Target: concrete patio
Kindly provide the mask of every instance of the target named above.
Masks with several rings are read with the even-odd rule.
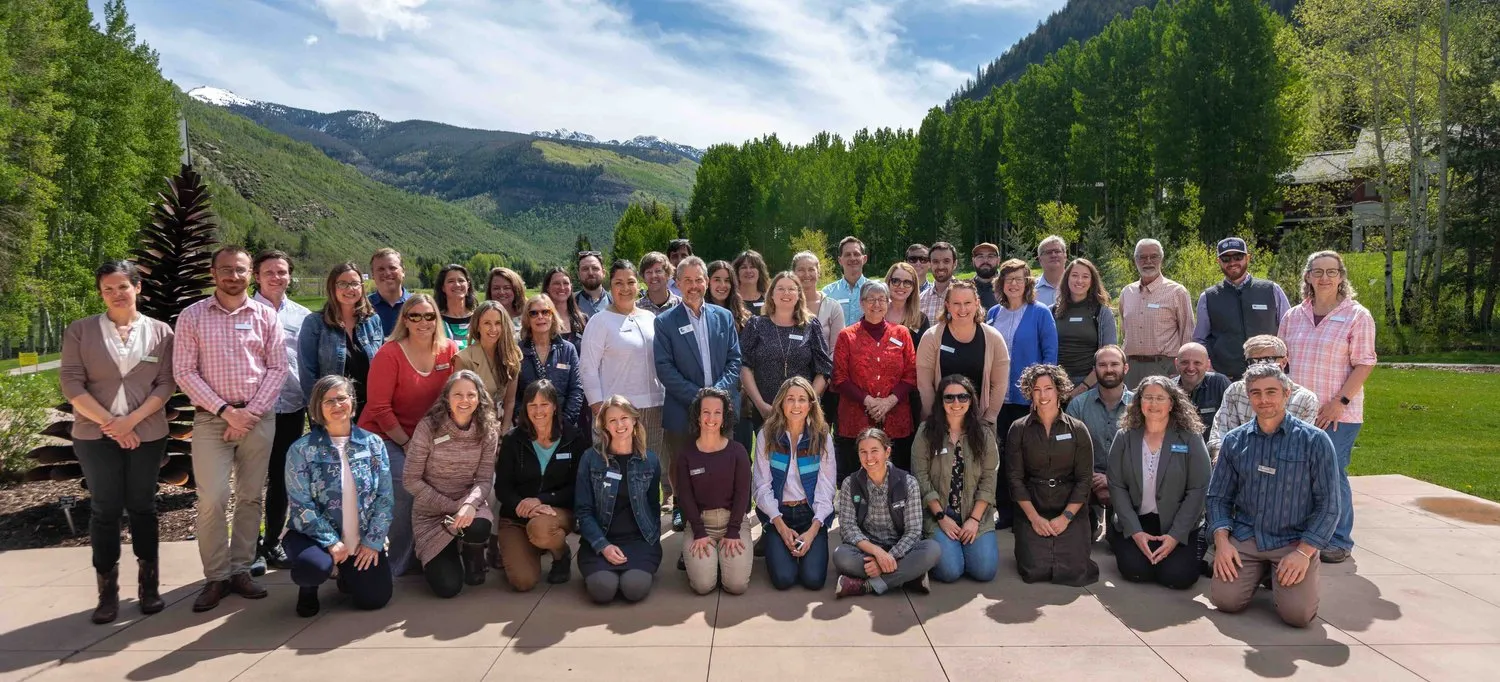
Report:
[[[1001,533],[1002,575],[990,584],[934,585],[932,594],[833,599],[833,580],[823,592],[776,592],[758,574],[748,595],[694,596],[673,564],[679,541],[673,536],[654,593],[641,605],[588,605],[575,572],[573,583],[520,595],[500,586],[498,576],[448,602],[430,596],[420,578],[403,578],[389,607],[374,613],[352,612],[328,584],[319,617],[301,620],[292,613],[296,594],[284,572],[267,575],[271,597],[256,602],[230,597],[214,611],[197,615],[189,608],[201,574],[192,542],[163,546],[163,583],[169,608],[158,616],[140,617],[133,598],[133,567],[127,572],[120,621],[104,627],[88,623],[95,592],[86,547],[0,553],[0,680],[288,680],[344,678],[391,680],[639,679],[646,680],[770,680],[784,678],[887,680],[1212,680],[1286,678],[1375,681],[1500,679],[1500,525],[1490,525],[1500,506],[1407,477],[1377,476],[1354,479],[1357,550],[1351,562],[1323,568],[1321,617],[1305,631],[1285,627],[1276,619],[1264,591],[1247,613],[1225,616],[1207,604],[1207,579],[1187,593],[1122,582],[1110,555],[1095,551],[1104,576],[1088,589],[1022,584],[1013,572],[1010,533]],[[1433,498],[1489,518],[1434,512]]]

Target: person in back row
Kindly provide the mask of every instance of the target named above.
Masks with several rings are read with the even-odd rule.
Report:
[[[1130,366],[1126,376],[1126,385],[1133,389],[1143,377],[1152,375],[1173,376],[1175,372],[1175,355],[1183,344],[1189,340],[1193,325],[1193,307],[1186,288],[1163,275],[1164,251],[1160,241],[1142,238],[1136,245],[1134,258],[1141,279],[1124,287],[1120,296],[1123,344]]]
[[[673,282],[674,267],[664,253],[652,251],[645,254],[642,258],[640,266],[640,275],[647,287],[636,302],[636,307],[659,316],[681,303],[680,294],[674,293],[669,285]]]
[[[932,285],[927,278],[930,266],[930,260],[929,249],[925,244],[913,243],[907,247],[904,253],[904,262],[912,267],[915,271],[917,284],[912,293],[915,297],[926,292]]]
[[[1052,307],[1058,338],[1058,360],[1076,386],[1070,400],[1098,384],[1095,370],[1095,354],[1101,348],[1118,344],[1118,332],[1108,293],[1104,287],[1098,269],[1087,259],[1079,258],[1067,266],[1062,278],[1066,287]]]
[[[1246,367],[1241,351],[1243,344],[1249,337],[1265,334],[1276,334],[1281,320],[1291,306],[1285,293],[1276,282],[1253,277],[1249,272],[1251,257],[1245,240],[1238,237],[1227,237],[1217,243],[1217,260],[1224,279],[1202,292],[1197,300],[1193,340],[1203,345],[1214,370],[1226,376],[1231,381],[1239,379]]]
[[[673,269],[675,271],[683,260],[694,255],[693,247],[688,239],[684,238],[672,239],[668,244],[666,251],[667,258]],[[680,297],[682,293],[675,279],[669,283],[669,292]]]
[[[590,445],[589,439],[565,420],[562,397],[549,379],[540,379],[528,386],[522,395],[520,426],[507,434],[501,443],[496,461],[494,490],[499,503],[496,535],[506,579],[513,589],[524,593],[534,588],[541,575],[540,555],[550,554],[551,563],[547,578],[548,584],[563,584],[569,581],[572,555],[565,539],[574,525],[573,513],[578,463]]]
[[[468,370],[476,374],[482,381],[481,387],[490,397],[498,418],[497,427],[504,431],[513,423],[515,391],[509,387],[517,380],[521,368],[522,356],[509,315],[500,303],[493,301],[484,301],[475,309],[468,327],[468,345],[454,359],[455,370]]]
[[[442,320],[447,329],[448,338],[453,340],[462,351],[469,344],[469,329],[473,313],[478,303],[470,275],[466,267],[456,264],[449,264],[440,270],[436,279],[438,284],[434,292],[434,299]]]
[[[999,248],[991,243],[982,243],[971,249],[971,257],[975,270],[975,276],[969,280],[974,285],[979,297],[981,309],[987,312],[1002,302],[997,280],[1001,261]],[[1025,270],[1029,276],[1029,265]]]
[[[870,280],[863,275],[863,269],[868,260],[868,253],[864,243],[856,237],[847,236],[840,240],[838,247],[838,260],[841,270],[841,278],[824,287],[821,293],[842,306],[842,315],[840,319],[850,324],[861,316],[860,293]],[[841,323],[831,332],[835,334],[844,327]],[[826,327],[828,321],[820,314],[820,320],[824,321]]]
[[[371,276],[375,284],[375,290],[367,297],[373,310],[379,319],[382,330],[382,338],[388,337],[394,333],[400,311],[411,294],[404,287],[404,273],[401,254],[394,249],[388,248],[381,248],[372,255],[370,263]]]
[[[1067,255],[1067,243],[1061,236],[1053,234],[1045,238],[1037,245],[1037,258],[1043,272],[1036,282],[1036,301],[1050,308],[1055,306],[1068,285],[1066,270],[1069,266]],[[1115,343],[1112,339],[1108,343]]]
[[[600,311],[608,308],[612,303],[612,296],[607,286],[601,252],[588,250],[578,252],[575,264],[580,287],[576,293],[569,292],[568,296],[574,302],[565,306],[559,301],[554,300],[559,311],[564,311],[571,317],[575,313],[585,319],[590,318]],[[564,319],[565,334],[583,334],[582,323],[572,329]],[[545,280],[541,289],[545,293],[549,293],[549,288]]]
[[[288,568],[286,554],[279,544],[286,523],[287,503],[284,473],[286,466],[286,452],[294,442],[302,436],[307,418],[306,400],[301,387],[298,364],[299,335],[302,325],[311,312],[290,298],[288,291],[292,281],[293,264],[289,255],[276,249],[258,254],[252,263],[257,291],[253,299],[274,310],[282,327],[288,371],[275,405],[275,431],[269,458],[262,530],[256,557],[251,564],[251,576],[258,577],[265,574],[268,564],[274,568]]]
[[[367,401],[367,380],[371,363],[385,339],[380,320],[370,302],[363,294],[363,278],[354,262],[346,262],[332,267],[325,282],[325,302],[321,311],[306,317],[299,332],[298,365],[299,380],[306,399],[310,399],[313,387],[321,377],[332,375],[345,376],[353,382],[355,402],[353,417],[357,419]]]
[[[754,556],[746,541],[745,519],[749,513],[752,475],[748,454],[741,445],[728,439],[733,432],[735,417],[731,395],[721,388],[706,387],[699,390],[689,410],[692,440],[679,454],[676,464],[677,489],[682,512],[692,532],[683,534],[682,553],[690,587],[698,594],[708,594],[718,585],[731,594],[743,594],[748,588]]]
[[[891,589],[910,584],[916,592],[927,593],[928,587],[927,574],[937,563],[942,552],[934,539],[923,539],[921,494],[919,482],[909,473],[890,464],[891,441],[879,428],[868,428],[856,437],[861,469],[844,480],[836,497],[836,508],[841,521],[841,544],[833,550],[833,562],[840,573],[836,593],[839,598],[872,593],[884,594]]]
[[[956,249],[951,243],[939,241],[933,244],[928,252],[930,269],[933,281],[930,287],[923,289],[919,296],[919,305],[921,310],[930,320],[937,321],[946,307],[948,287],[955,281],[954,275],[959,266]],[[985,311],[981,310],[979,316],[981,320]],[[977,306],[977,290],[973,290],[971,282],[971,288],[975,293]]]
[[[922,491],[926,514],[924,529],[927,536],[939,544],[941,556],[932,573],[932,578],[945,583],[953,582],[966,575],[980,583],[994,579],[998,569],[998,549],[995,539],[995,503],[999,464],[999,453],[994,433],[982,423],[978,410],[976,393],[971,383],[961,375],[949,375],[940,382],[938,394],[942,403],[942,412],[935,411],[919,430],[914,446],[913,471]]]

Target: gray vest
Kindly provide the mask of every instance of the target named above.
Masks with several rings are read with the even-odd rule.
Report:
[[[1245,285],[1238,289],[1224,280],[1204,291],[1209,324],[1206,346],[1214,369],[1234,380],[1239,380],[1246,368],[1243,349],[1244,342],[1250,337],[1263,334],[1277,335],[1280,321],[1277,315],[1277,300],[1274,283],[1249,276]]]

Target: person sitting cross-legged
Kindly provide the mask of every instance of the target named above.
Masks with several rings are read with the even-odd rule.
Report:
[[[937,563],[942,551],[935,540],[922,538],[921,488],[914,477],[890,463],[892,441],[882,430],[872,427],[864,430],[855,439],[861,468],[845,479],[837,493],[835,506],[841,523],[842,543],[833,550],[833,561],[839,573],[836,596],[840,598],[872,593],[883,594],[892,589],[911,583],[917,592],[927,592],[927,574]]]

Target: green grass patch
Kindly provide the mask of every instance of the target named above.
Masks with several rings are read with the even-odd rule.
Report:
[[[679,159],[670,165],[654,163],[601,148],[568,145],[552,141],[539,140],[532,143],[547,161],[578,166],[600,166],[606,174],[624,181],[628,184],[669,203],[686,204],[690,197],[698,164],[688,159]]]
[[[1366,385],[1365,421],[1352,460],[1349,475],[1402,474],[1476,496],[1500,502],[1500,470],[1496,456],[1500,434],[1500,415],[1485,398],[1500,395],[1500,374],[1481,374],[1428,370],[1400,370],[1377,368]]]
[[[20,366],[19,358],[9,358],[11,359],[0,360],[0,372],[7,372]],[[40,354],[38,364],[56,360],[60,358],[60,353]]]
[[[1400,363],[1404,362],[1413,363],[1468,364],[1500,364],[1500,351],[1464,350],[1381,357],[1380,362]]]

